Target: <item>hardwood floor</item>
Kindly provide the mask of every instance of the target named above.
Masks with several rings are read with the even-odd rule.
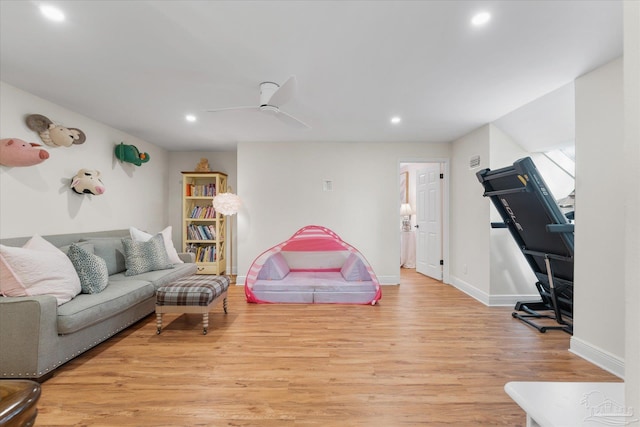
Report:
[[[43,384],[36,426],[361,426],[376,427],[453,425],[458,426],[525,426],[524,412],[502,391],[507,381],[617,381],[621,380],[567,351],[570,335],[556,330],[542,334],[511,317],[511,307],[488,308],[456,289],[404,269],[400,286],[383,286],[383,297],[378,306],[316,305],[262,305],[246,304],[242,286],[233,286],[229,293],[229,314],[224,315],[219,305],[210,316],[209,334],[201,335],[201,315],[165,315],[163,334],[157,336],[154,316],[152,315],[60,368],[54,376]]]

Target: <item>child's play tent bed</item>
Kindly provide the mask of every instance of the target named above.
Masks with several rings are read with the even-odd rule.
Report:
[[[327,228],[319,226],[306,226],[299,230],[289,239],[269,249],[256,258],[249,269],[245,283],[245,292],[247,301],[253,303],[319,303],[374,304],[382,297],[379,283],[371,267],[359,251],[345,242],[336,234]]]

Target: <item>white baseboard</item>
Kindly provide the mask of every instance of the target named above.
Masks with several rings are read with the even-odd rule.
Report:
[[[484,292],[455,276],[451,276],[451,283],[454,287],[463,292],[482,303],[488,306],[490,301],[490,296]]]
[[[399,285],[400,283],[400,276],[398,275],[393,275],[383,276],[377,275],[378,282],[382,285]]]
[[[500,306],[515,306],[516,302],[527,301],[535,301],[541,299],[539,294],[517,294],[490,295],[478,289],[470,284],[459,278],[451,275],[452,285],[456,288],[472,297],[487,306],[495,307]]]
[[[526,301],[537,301],[541,300],[540,294],[530,294],[528,295],[489,295],[489,306],[495,307],[502,306],[510,306],[512,307],[516,305],[516,303]]]
[[[236,285],[244,286],[246,278],[246,276],[238,276],[240,275],[236,276]]]
[[[590,362],[615,375],[624,380],[625,366],[625,361],[622,359],[612,354],[590,344],[574,336],[572,336],[570,340],[570,352]]]

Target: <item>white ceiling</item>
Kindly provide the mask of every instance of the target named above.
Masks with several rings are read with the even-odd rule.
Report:
[[[44,20],[38,9],[39,1],[0,1],[0,80],[140,138],[175,151],[233,149],[239,141],[451,141],[573,81],[576,77],[622,55],[622,1],[135,1],[50,1],[66,13],[66,22],[57,23]],[[296,97],[281,108],[308,123],[313,129],[290,128],[268,114],[245,112],[205,113],[207,109],[258,104],[260,81],[284,82],[291,75],[297,76],[298,90]],[[482,9],[490,12],[493,18],[484,28],[471,27],[469,18]],[[194,124],[183,120],[188,112],[199,117]],[[401,115],[401,125],[389,124],[391,115]],[[519,116],[520,129],[528,123]]]

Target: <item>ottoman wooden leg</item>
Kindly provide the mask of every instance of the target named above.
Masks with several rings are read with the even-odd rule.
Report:
[[[206,312],[204,313],[203,314],[203,335],[206,335],[207,333],[208,326],[209,322],[209,314],[210,313]]]
[[[162,318],[163,314],[161,313],[156,313],[157,327],[157,334],[159,334],[161,333],[162,325]]]
[[[224,297],[223,301],[223,305],[224,313],[227,314],[227,297]]]

